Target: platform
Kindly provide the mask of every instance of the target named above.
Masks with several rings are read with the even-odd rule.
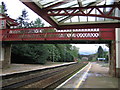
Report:
[[[85,82],[82,83],[84,84],[79,87],[83,88],[118,88],[118,78],[113,77],[108,74],[109,68],[107,67],[105,63],[92,63],[92,66],[89,72],[88,73],[87,78]]]
[[[60,62],[50,62],[44,65],[36,64],[11,64],[9,68],[5,69],[1,69],[0,72],[0,76],[2,76],[12,74],[26,72],[36,70],[44,69],[56,67],[60,66],[65,65],[76,63],[77,62],[70,62],[66,63]]]
[[[62,88],[118,88],[118,78],[112,77],[108,74],[109,69],[108,64],[104,63],[99,63],[94,62],[90,63],[85,67],[81,70],[79,71],[70,78],[56,88],[56,90],[58,90]]]

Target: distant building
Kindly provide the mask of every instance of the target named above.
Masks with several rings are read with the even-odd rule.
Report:
[[[82,57],[81,61],[82,60],[88,61],[88,57]]]
[[[87,57],[88,59],[88,61],[95,60],[96,60],[97,56],[96,54],[91,54],[93,55],[80,55],[80,59],[85,59],[82,57]]]

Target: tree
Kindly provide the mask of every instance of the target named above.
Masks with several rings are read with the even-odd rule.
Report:
[[[5,15],[8,15],[7,12],[6,4],[3,2],[1,2],[2,6],[1,7],[1,13]]]
[[[61,61],[61,62],[70,62],[70,61],[74,61],[75,58],[78,58],[78,50],[77,50],[78,48],[72,48],[73,46],[71,44],[57,44],[55,45],[57,47],[60,54],[60,58],[59,58],[59,61]],[[74,47],[75,47],[75,46]]]
[[[34,63],[45,64],[48,57],[48,52],[47,48],[45,44],[35,44],[37,45],[31,44],[15,44],[17,45],[13,45],[12,52],[12,62],[23,63]]]
[[[50,55],[48,57],[48,61],[56,62],[60,61],[60,57],[61,58],[59,49],[56,47],[56,44],[47,44],[48,49],[49,51],[48,55]]]
[[[43,24],[40,18],[37,18],[34,22],[34,27],[44,27],[44,22]]]
[[[29,21],[28,17],[28,13],[25,9],[23,10],[22,11],[22,15],[20,15],[17,19],[18,24],[19,22],[19,28],[28,28],[29,26],[28,19]]]
[[[71,51],[72,56],[73,54],[74,59],[75,59],[79,57],[78,55],[79,51],[79,48],[78,48],[74,46],[72,46]]]
[[[65,48],[65,44],[58,44],[54,45],[56,46],[60,54],[60,59],[59,60],[60,62],[64,62],[65,60],[65,52],[66,54]]]
[[[97,52],[98,56],[98,58],[103,58],[104,56],[104,51],[102,47],[100,45]]]
[[[48,50],[46,45],[44,44],[35,44],[37,45],[33,44],[23,44],[19,45],[15,44],[17,45],[13,45],[12,52],[12,62],[25,63],[38,63],[45,64],[46,61],[48,57]],[[17,20],[20,24],[19,27],[20,28],[36,27],[43,27],[44,25],[40,19],[36,19],[35,21],[31,21],[31,23],[28,22],[29,18],[28,20],[28,13],[25,9],[22,11],[22,15],[19,16]],[[17,62],[16,60],[17,57]]]
[[[74,59],[78,57],[78,48],[74,47],[71,46],[73,45],[67,44],[23,44],[19,45],[15,44],[17,45],[13,45],[12,52],[12,60],[13,62],[24,63],[35,63],[44,64],[47,62],[45,61],[60,62],[67,62],[74,61]],[[44,26],[44,22],[43,24],[42,22],[38,17],[35,21],[31,21],[31,23],[28,23],[28,12],[25,10],[23,10],[22,13],[23,14],[19,16],[17,20],[20,24],[19,28],[26,28],[30,27],[33,28],[38,27],[42,27]],[[42,33],[55,32],[55,30],[53,29],[49,30],[45,29],[47,30],[43,30]],[[16,60],[17,56],[18,58],[16,62]]]

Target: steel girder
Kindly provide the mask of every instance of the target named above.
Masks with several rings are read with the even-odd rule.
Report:
[[[59,25],[59,28],[57,28],[61,30],[64,29],[84,29],[97,28],[120,28],[120,23],[119,22],[117,23],[100,23],[86,24],[79,24],[65,25]]]
[[[74,8],[68,8],[54,9],[50,9],[55,6],[60,5],[60,3],[57,3],[52,5],[48,8],[42,8],[34,2],[30,0],[30,2],[21,2],[24,4],[34,11],[35,12],[50,24],[54,27],[58,29],[77,28],[102,28],[100,27],[105,28],[110,28],[108,27],[115,28],[120,28],[120,22],[119,24],[120,16],[112,15],[114,12],[116,8],[120,11],[120,5],[119,3],[112,5],[95,6],[80,7]],[[99,17],[111,19],[117,20],[117,22],[113,23],[109,23],[111,22],[107,23],[108,22],[103,23],[98,22],[94,23],[85,24],[81,24],[81,22],[76,23],[78,24],[72,23],[72,26],[69,22],[67,25],[64,23],[60,24],[62,23],[60,23],[56,20],[55,19],[53,16],[81,16],[79,15],[84,16],[88,16]],[[110,10],[106,13],[104,13],[104,11],[106,8],[110,8]],[[90,13],[94,10],[95,10],[99,13],[94,14]],[[89,11],[86,14],[84,11],[85,9]],[[102,11],[101,9],[102,7]]]
[[[90,16],[101,17],[105,18],[114,19],[120,20],[120,16],[115,16],[115,13],[113,17],[112,14],[114,13],[115,9],[118,9],[120,12],[120,4],[116,4],[118,5],[107,5],[103,6],[105,5],[101,6],[95,6],[83,7],[69,8],[54,9],[48,9],[47,11],[49,16]],[[98,15],[97,13],[94,14],[90,13],[94,10],[97,10],[98,11]],[[105,11],[106,8],[110,8],[110,10],[106,12]],[[90,10],[88,12],[84,12],[84,10]]]

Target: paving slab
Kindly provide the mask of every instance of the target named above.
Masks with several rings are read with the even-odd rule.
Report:
[[[106,63],[93,63],[91,68],[89,72],[88,71],[88,75],[86,81],[83,83],[82,88],[118,88],[118,78],[113,77],[108,74],[109,68],[106,66],[103,65]]]

